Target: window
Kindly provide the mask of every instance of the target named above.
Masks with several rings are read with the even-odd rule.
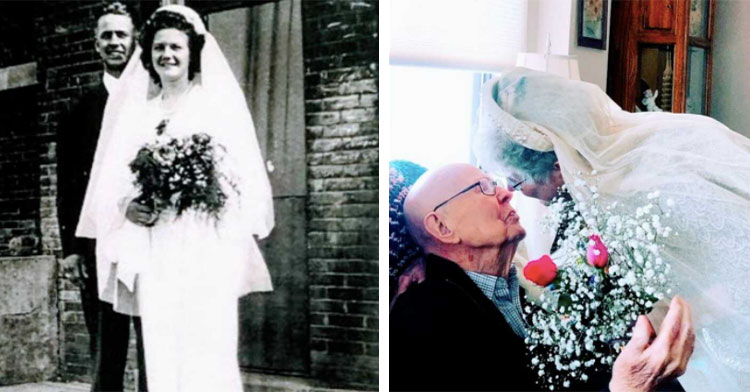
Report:
[[[479,70],[498,70],[514,64],[517,53],[525,50],[526,38],[527,0],[506,0],[502,1],[476,0],[457,2],[450,0],[410,0],[391,3],[391,50],[389,54],[391,66],[391,160],[404,159],[430,167],[452,162],[472,162],[471,143],[472,130],[476,122],[481,81],[487,79]]]
[[[525,51],[527,24],[527,0],[469,0],[465,1],[445,0],[411,0],[407,1],[392,1],[391,6],[391,45],[390,58],[391,64],[402,65],[418,65],[480,70],[491,70],[515,64],[517,53]]]
[[[423,67],[395,66],[391,68],[391,160],[400,159],[409,160],[429,168],[453,162],[471,162],[471,132],[478,108],[478,81],[482,74],[469,71]]]

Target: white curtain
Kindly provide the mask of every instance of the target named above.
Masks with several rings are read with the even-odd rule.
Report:
[[[477,70],[498,70],[515,64],[517,53],[525,51],[526,47],[527,15],[527,0],[400,0],[391,2],[391,43],[390,60],[391,64],[408,65],[422,65]]]

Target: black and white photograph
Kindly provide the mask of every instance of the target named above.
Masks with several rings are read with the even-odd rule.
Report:
[[[0,12],[0,392],[150,391],[154,392],[311,391],[377,390],[379,383],[378,190],[379,133],[378,118],[378,0],[321,0],[211,1],[169,0],[2,1]]]

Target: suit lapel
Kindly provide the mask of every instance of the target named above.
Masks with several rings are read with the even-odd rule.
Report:
[[[512,330],[502,314],[494,304],[459,266],[452,262],[434,255],[429,255],[428,258],[426,273],[430,279],[436,278],[443,279],[450,284],[455,286],[465,294],[487,318],[502,328],[510,331],[513,336],[517,336]]]

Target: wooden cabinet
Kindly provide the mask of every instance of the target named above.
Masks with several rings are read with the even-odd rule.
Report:
[[[707,114],[710,107],[711,58],[713,19],[716,0],[613,0],[612,7],[610,46],[607,85],[607,92],[620,106],[629,111],[661,110],[665,111]]]
[[[644,30],[666,30],[670,31],[674,29],[676,16],[674,8],[675,1],[669,0],[654,0],[652,1],[641,1],[640,4]]]

